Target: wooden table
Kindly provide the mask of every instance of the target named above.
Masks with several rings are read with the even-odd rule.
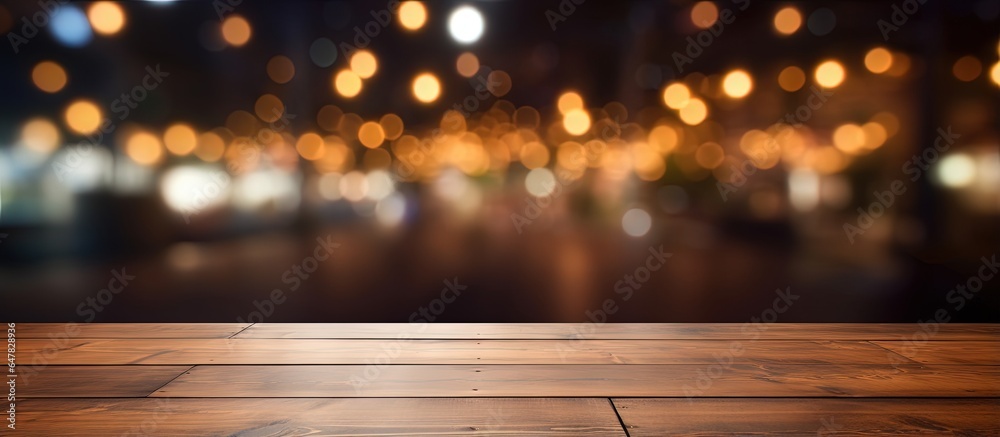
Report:
[[[1000,435],[1000,325],[972,324],[935,326],[858,324],[270,324],[17,324],[17,430],[4,435],[227,435],[250,436],[295,435],[604,435],[612,436],[723,435]]]

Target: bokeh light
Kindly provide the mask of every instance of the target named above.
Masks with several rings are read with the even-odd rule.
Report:
[[[277,97],[271,94],[264,94],[257,99],[254,108],[255,114],[262,120],[266,122],[273,122],[278,120],[284,112],[285,110],[283,102]]]
[[[366,148],[377,148],[385,141],[385,133],[379,123],[371,121],[363,123],[358,132],[358,139]]]
[[[461,6],[453,11],[449,17],[448,28],[450,34],[454,40],[462,44],[470,44],[479,40],[484,31],[484,19],[480,12],[475,8],[471,6]]]
[[[111,35],[120,31],[123,27],[125,23],[125,14],[121,7],[116,3],[109,1],[100,1],[92,4],[88,10],[88,15],[91,25],[95,32],[106,35]]]
[[[687,105],[691,97],[690,89],[684,83],[672,83],[665,88],[662,94],[663,100],[667,107],[674,109],[680,109]]]
[[[171,126],[164,132],[163,139],[164,144],[167,150],[171,153],[178,156],[184,156],[193,152],[197,145],[197,134],[193,128],[186,124],[179,123]]]
[[[64,114],[64,118],[67,125],[71,130],[81,134],[89,134],[97,130],[102,120],[102,112],[93,102],[85,100],[79,100],[70,104],[67,108]]]
[[[267,74],[270,79],[277,83],[282,84],[289,82],[295,76],[295,68],[293,63],[287,56],[278,55],[271,58],[268,62],[266,68]]]
[[[420,102],[427,103],[433,102],[439,97],[441,90],[440,84],[438,80],[433,74],[427,73],[422,73],[415,78],[412,83],[412,93]]]
[[[456,59],[456,69],[460,75],[467,78],[475,75],[480,70],[480,64],[478,58],[472,52],[464,52]]]
[[[733,98],[742,98],[749,94],[752,89],[753,85],[751,76],[745,70],[734,70],[726,75],[723,80],[723,89],[726,94]]]
[[[33,118],[25,123],[21,131],[21,144],[30,150],[47,155],[57,148],[61,139],[59,131],[55,124],[45,118]]]
[[[876,47],[867,52],[864,61],[866,68],[873,73],[880,74],[886,72],[891,68],[893,61],[893,56],[888,50],[882,47]]]
[[[84,13],[78,8],[72,5],[63,4],[53,9],[55,10],[51,14],[49,27],[56,40],[65,45],[71,47],[81,47],[89,43],[93,36],[93,33],[88,19]]]
[[[362,80],[356,73],[350,70],[342,70],[335,75],[334,82],[334,88],[340,95],[346,98],[351,98],[356,96],[361,92],[362,86]]]
[[[801,27],[802,21],[801,13],[794,7],[789,6],[781,9],[774,15],[774,27],[777,32],[784,35],[789,35],[794,33]]]
[[[679,117],[685,124],[692,125],[697,125],[703,122],[706,118],[708,114],[708,109],[706,104],[701,99],[695,98],[691,98],[686,105],[679,110]]]
[[[591,124],[591,119],[589,115],[585,110],[579,108],[575,108],[567,111],[563,119],[563,128],[570,134],[579,136],[589,131]]]
[[[838,62],[833,60],[825,61],[818,65],[815,71],[814,77],[817,83],[826,88],[834,88],[840,85],[845,80],[845,71],[842,65]]]
[[[326,150],[323,138],[317,134],[312,132],[308,132],[300,136],[296,144],[296,149],[300,156],[307,160],[314,161],[322,158]]]
[[[960,153],[956,153],[943,157],[936,169],[936,176],[939,182],[944,185],[951,188],[956,188],[968,186],[975,180],[976,174],[976,164],[973,158],[965,154]]]
[[[418,1],[404,1],[399,5],[398,14],[401,25],[408,30],[416,30],[422,28],[427,19],[427,12],[423,3]]]
[[[779,85],[784,91],[793,92],[799,90],[804,86],[806,79],[804,71],[800,68],[796,66],[788,66],[779,73],[778,80]]]
[[[362,79],[367,79],[374,75],[377,70],[377,59],[370,51],[364,50],[359,50],[352,55],[350,61],[350,69]]]
[[[719,12],[717,6],[711,1],[701,1],[694,4],[690,13],[690,17],[692,24],[699,28],[706,29],[712,26],[718,20]]]
[[[37,88],[43,91],[50,93],[54,93],[63,89],[67,83],[68,79],[65,71],[62,66],[52,61],[41,61],[32,69],[32,80]]]
[[[625,233],[633,237],[640,237],[646,235],[650,230],[652,226],[652,219],[648,212],[642,209],[634,208],[625,212],[622,218],[622,227]]]
[[[978,58],[969,55],[959,58],[954,64],[952,70],[955,77],[961,81],[970,82],[979,77],[982,72],[982,65]]]
[[[557,101],[557,107],[560,113],[564,115],[569,111],[573,109],[582,109],[584,105],[582,97],[576,92],[572,91],[568,91],[560,95]]]
[[[163,156],[163,148],[159,138],[151,133],[142,131],[144,132],[137,132],[131,135],[126,142],[125,151],[127,156],[137,163],[144,165],[152,165],[160,161]]]
[[[241,16],[237,15],[231,15],[223,21],[221,29],[222,35],[225,41],[229,44],[236,47],[245,45],[251,37],[252,31],[249,22]]]

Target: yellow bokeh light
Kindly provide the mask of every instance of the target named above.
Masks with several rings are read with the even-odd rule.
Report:
[[[694,5],[691,10],[690,17],[693,24],[697,27],[704,29],[711,27],[717,21],[719,12],[717,6],[711,1],[701,1]]]
[[[992,67],[990,71],[990,77],[994,84],[1000,86],[1000,62],[996,62]]]
[[[460,75],[467,78],[475,75],[480,70],[480,63],[477,57],[472,52],[464,52],[456,59],[456,68]]]
[[[124,12],[118,4],[108,1],[100,1],[92,4],[88,11],[88,17],[92,28],[98,33],[108,35],[114,34],[121,30],[125,22],[125,17]]]
[[[168,151],[176,155],[181,156],[187,155],[193,151],[197,145],[197,133],[189,126],[185,124],[174,124],[165,131],[163,137],[164,143]]]
[[[539,168],[545,166],[549,161],[550,157],[550,153],[547,147],[541,143],[533,141],[524,144],[520,151],[520,160],[525,167],[529,169]]]
[[[267,73],[270,79],[277,83],[282,84],[289,82],[295,76],[295,68],[293,63],[287,56],[278,55],[271,58],[268,62],[266,68]]]
[[[54,150],[58,147],[60,139],[59,131],[55,124],[49,120],[44,118],[34,118],[25,123],[21,131],[21,143],[27,148],[34,151],[47,154]]]
[[[222,35],[225,41],[230,45],[238,47],[246,44],[249,40],[252,34],[251,27],[248,21],[239,15],[232,15],[224,20],[222,24]]]
[[[378,147],[385,141],[385,132],[379,123],[372,121],[363,123],[358,132],[358,139],[365,147],[373,149]]]
[[[788,66],[779,73],[778,80],[779,86],[786,91],[791,92],[799,90],[805,84],[806,76],[801,68],[794,66]]]
[[[302,135],[296,143],[296,149],[300,155],[307,160],[314,161],[322,158],[326,151],[324,139],[315,133],[310,132]]]
[[[664,155],[673,151],[679,143],[680,137],[677,131],[670,126],[662,125],[653,128],[648,135],[648,143],[655,148],[660,154]]]
[[[855,124],[845,124],[840,126],[834,131],[832,139],[835,147],[840,150],[846,153],[852,154],[856,153],[864,147],[866,143],[865,131],[859,126]]]
[[[353,70],[342,70],[335,75],[334,82],[334,86],[337,92],[342,96],[346,98],[351,98],[356,96],[361,92],[362,86],[362,80]]]
[[[416,30],[422,27],[425,23],[427,19],[427,12],[425,7],[422,2],[416,1],[404,1],[399,5],[398,14],[400,23],[405,29],[412,30]]]
[[[814,77],[817,83],[826,88],[833,88],[838,86],[845,80],[845,71],[843,67],[839,62],[832,60],[826,61],[818,65],[814,73]]]
[[[802,23],[802,17],[798,9],[789,6],[781,9],[775,14],[774,21],[774,27],[777,32],[785,35],[789,35],[797,31],[800,27]]]
[[[869,150],[876,149],[884,144],[888,137],[888,132],[886,128],[877,122],[868,122],[861,127],[864,132],[865,138],[864,147]]]
[[[102,120],[102,114],[99,108],[92,102],[84,100],[80,100],[71,104],[65,111],[64,118],[67,125],[71,130],[81,134],[88,134],[97,130]]]
[[[385,115],[378,121],[383,131],[386,140],[394,140],[398,138],[403,134],[404,128],[403,120],[395,114],[390,113]]]
[[[959,59],[954,63],[952,71],[955,77],[961,81],[970,82],[978,78],[982,71],[982,64],[976,57],[969,55]]]
[[[695,161],[702,167],[708,169],[713,169],[718,167],[725,161],[725,153],[723,148],[718,143],[712,142],[706,142],[698,147],[695,152]]]
[[[752,89],[753,85],[751,76],[746,71],[740,70],[734,70],[726,75],[723,80],[723,91],[729,96],[735,98],[742,98],[749,94]]]
[[[137,132],[129,137],[126,143],[126,155],[137,163],[144,165],[151,165],[157,163],[163,156],[163,148],[158,137],[148,132]]]
[[[701,99],[695,98],[691,98],[686,106],[680,109],[679,114],[680,119],[686,124],[691,125],[697,125],[704,121],[709,113],[706,104]]]
[[[880,74],[886,72],[892,67],[893,59],[892,53],[882,47],[876,47],[867,52],[864,61],[866,68],[873,73]]]
[[[37,87],[43,91],[50,93],[54,93],[60,91],[67,84],[67,75],[64,69],[57,63],[50,61],[42,61],[35,66],[32,71],[32,80]]]
[[[225,141],[217,134],[213,132],[206,132],[198,136],[197,144],[194,153],[197,157],[207,162],[215,162],[222,158],[225,151]]]
[[[662,96],[663,100],[667,107],[674,109],[680,109],[687,105],[691,97],[690,89],[685,85],[681,83],[674,83],[667,86],[664,90]]]
[[[420,102],[429,103],[434,101],[439,97],[441,90],[440,84],[438,80],[433,74],[428,73],[424,73],[419,75],[413,80],[412,87],[413,94]]]
[[[563,119],[563,128],[569,133],[573,135],[581,135],[585,133],[590,129],[591,123],[591,119],[588,113],[584,109],[576,108],[567,111]]]
[[[273,122],[278,120],[284,112],[285,108],[282,101],[277,97],[271,94],[265,94],[258,98],[255,104],[255,113],[260,119],[266,122]]]
[[[582,109],[584,104],[582,97],[578,93],[570,91],[571,92],[566,92],[559,96],[557,103],[557,106],[560,113],[564,115],[570,110],[575,109]]]
[[[367,79],[374,75],[377,70],[377,59],[370,51],[364,50],[359,50],[350,58],[350,69],[362,79]]]

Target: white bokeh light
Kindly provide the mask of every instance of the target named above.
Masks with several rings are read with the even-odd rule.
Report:
[[[449,18],[448,24],[449,32],[456,41],[463,44],[468,44],[478,41],[482,35],[484,30],[484,20],[482,15],[476,8],[469,6],[461,6],[453,11]]]
[[[648,233],[652,225],[652,217],[644,210],[635,208],[629,210],[623,215],[622,222],[623,230],[629,235],[635,237],[640,237]]]
[[[944,185],[948,187],[955,188],[964,187],[970,185],[974,180],[976,176],[976,161],[971,157],[964,154],[952,154],[942,159],[937,169],[937,179]]]
[[[556,180],[554,174],[548,169],[543,167],[534,169],[529,172],[525,179],[525,185],[528,192],[536,197],[543,197],[552,194],[556,185]]]

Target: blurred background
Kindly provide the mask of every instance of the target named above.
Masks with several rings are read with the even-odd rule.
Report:
[[[918,322],[945,308],[951,321],[1000,322],[1000,278],[991,280],[990,263],[1000,247],[1000,1],[766,2],[755,0],[602,2],[577,0],[431,2],[363,1],[241,2],[237,0],[93,2],[45,0],[0,2],[0,29],[10,46],[0,51],[0,318],[18,321],[206,321],[407,322],[414,313],[436,322],[578,322],[605,317],[612,322],[749,322],[776,307],[777,288],[799,296],[776,319],[789,322]],[[982,290],[956,294],[958,284]],[[661,264],[651,253],[671,253]]]

